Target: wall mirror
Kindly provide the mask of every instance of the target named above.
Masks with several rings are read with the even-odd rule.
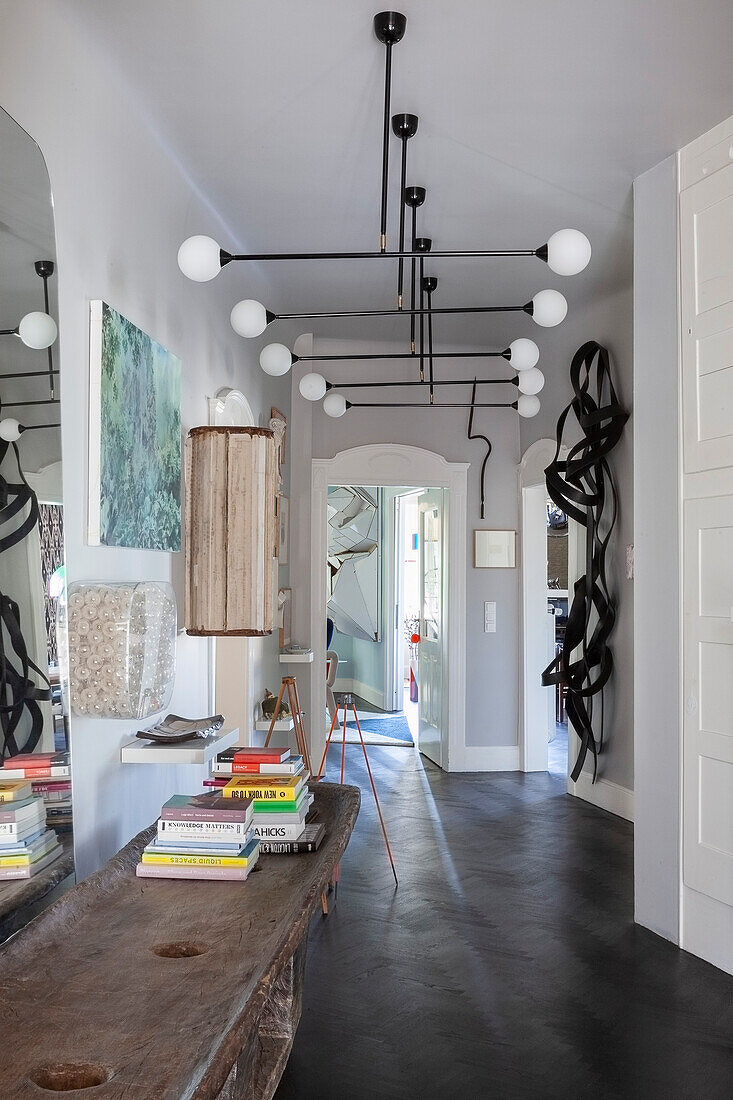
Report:
[[[25,923],[23,908],[69,883],[73,868],[72,806],[68,709],[59,672],[60,639],[56,629],[58,606],[66,598],[63,517],[56,248],[50,181],[41,151],[31,138],[10,116],[0,109],[0,741],[3,767],[0,771],[0,811],[5,828],[0,836],[0,940]]]

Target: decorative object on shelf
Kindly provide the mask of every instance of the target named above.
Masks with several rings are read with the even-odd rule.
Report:
[[[291,645],[292,641],[292,589],[288,587],[278,589],[278,616],[279,638],[279,647],[281,651],[286,647]]]
[[[474,530],[474,568],[516,568],[516,532],[512,530]]]
[[[260,705],[262,715],[263,719],[271,720],[275,713],[277,705],[277,697],[272,694],[269,689],[265,689],[265,693]],[[290,716],[290,710],[288,702],[284,698],[280,700],[280,715]]]
[[[542,260],[557,275],[570,276],[583,271],[591,259],[591,246],[586,236],[577,229],[563,229],[553,233],[541,247],[526,249],[431,250],[431,239],[417,235],[416,210],[425,203],[426,188],[407,185],[408,142],[418,133],[419,116],[400,112],[391,116],[392,49],[403,38],[408,20],[396,10],[375,14],[373,25],[375,37],[385,48],[385,76],[381,152],[382,165],[379,240],[379,251],[301,253],[233,254],[221,248],[213,238],[203,235],[190,236],[179,248],[178,265],[185,276],[201,283],[215,278],[223,267],[235,261],[292,261],[397,260],[396,308],[288,313],[276,313],[254,299],[245,299],[235,304],[229,315],[233,329],[244,338],[256,338],[276,320],[335,317],[381,317],[404,314],[410,318],[410,356],[419,361],[419,379],[414,384],[428,387],[429,407],[460,408],[468,405],[435,401],[432,344],[432,318],[439,314],[523,312],[542,327],[555,327],[565,319],[568,301],[556,289],[543,289],[523,304],[462,306],[433,309],[432,294],[438,284],[435,276],[425,274],[424,261],[428,251],[432,263],[448,258],[511,258],[528,257]],[[324,400],[324,412],[338,418],[350,408],[402,408],[425,407],[426,402],[350,403],[339,394],[325,394],[325,378],[311,373],[301,380],[300,393],[309,400]],[[389,156],[391,136],[401,142],[401,169],[399,177],[399,239],[396,251],[387,251]],[[537,395],[545,381],[538,370],[520,391],[523,395],[516,401],[501,403],[482,403],[479,407],[513,408],[522,416],[535,416],[540,407]],[[271,343],[260,354],[261,368],[270,376],[283,376],[297,359],[283,343]],[[410,259],[410,308],[404,308],[404,259]],[[427,317],[428,375],[425,379],[425,317]],[[405,248],[407,208],[412,222],[409,243]],[[419,360],[416,345],[416,316],[420,319]],[[419,303],[416,303],[416,283],[419,283]]]
[[[327,504],[328,524],[328,613],[340,633],[373,642],[380,641],[381,558],[380,553],[381,529],[381,489],[361,486],[342,486],[329,488]]]
[[[286,449],[287,439],[287,415],[274,406],[271,409],[270,423],[269,426],[274,433],[278,457],[278,469],[281,481],[282,479],[282,469],[287,461],[287,453]]]
[[[0,590],[0,731],[2,738],[0,757],[32,752],[42,737],[44,720],[40,703],[52,699],[49,678],[30,656],[23,632],[19,604],[10,596]],[[36,527],[39,519],[38,499],[23,475],[17,443],[0,440],[0,557],[27,538]],[[17,743],[22,731],[24,741]]]
[[[172,586],[168,582],[77,582],[69,585],[66,613],[66,627],[68,651],[68,675],[72,708],[78,714],[104,718],[141,719],[163,709],[171,697],[175,673],[176,641],[176,602]]]
[[[186,631],[196,636],[260,636],[272,633],[274,618],[273,552],[275,545],[275,507],[277,488],[277,461],[273,431],[253,426],[206,426],[191,428],[186,443]]]
[[[89,537],[89,544],[173,551],[181,550],[181,422],[180,417],[181,361],[103,301],[90,302]]]
[[[277,499],[278,521],[278,557],[280,565],[287,565],[289,561],[289,498],[280,493]]]
[[[485,519],[485,475],[487,463],[492,451],[492,444],[488,437],[482,434],[473,431],[475,405],[477,382],[474,378],[467,433],[467,438],[470,440],[479,439],[484,441],[486,445],[486,451],[480,468],[479,483],[480,509],[480,516],[481,520]]]
[[[586,573],[576,581],[561,651],[542,674],[543,686],[562,684],[566,692],[566,714],[581,743],[571,777],[574,782],[578,780],[589,750],[593,757],[593,782],[597,779],[598,757],[604,746],[604,720],[603,691],[613,672],[613,658],[608,642],[616,619],[616,603],[610,591],[606,574],[606,555],[617,517],[617,492],[607,458],[618,442],[629,415],[620,405],[612,380],[608,350],[591,340],[578,349],[569,368],[574,397],[558,419],[556,454],[546,471],[547,492],[559,510],[586,528]],[[565,459],[560,458],[566,423],[572,413],[584,437],[571,447]],[[600,701],[600,719],[594,713],[594,698]]]
[[[163,720],[147,730],[138,731],[136,737],[143,740],[148,740],[158,743],[176,743],[196,739],[205,739],[222,729],[224,724],[224,716],[216,715],[205,718],[192,720],[173,714],[167,714]]]

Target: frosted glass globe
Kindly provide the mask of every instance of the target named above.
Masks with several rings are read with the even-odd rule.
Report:
[[[329,416],[333,418],[341,417],[346,411],[346,399],[340,394],[331,392],[324,398],[323,405],[324,412]]]
[[[543,389],[545,382],[545,377],[541,370],[534,367],[519,374],[518,386],[520,393],[530,395],[538,394]]]
[[[178,265],[181,271],[185,276],[193,281],[202,282],[209,281],[217,275],[221,269],[220,246],[213,238],[203,235],[196,235],[190,237],[182,243],[178,251]]]
[[[270,376],[283,376],[289,371],[292,365],[292,354],[288,347],[280,343],[272,343],[265,346],[260,353],[259,362],[263,371]]]
[[[518,399],[517,408],[519,415],[525,418],[535,417],[540,410],[540,400],[536,395],[522,394]]]
[[[230,322],[235,332],[244,338],[255,338],[264,332],[268,324],[267,312],[265,306],[255,300],[242,300],[233,307],[230,316]]]
[[[53,318],[44,312],[36,312],[27,313],[22,319],[18,327],[19,336],[22,342],[30,348],[38,350],[49,348],[57,338],[57,325]]]
[[[539,359],[539,349],[535,342],[530,339],[524,338],[519,338],[509,345],[510,356],[509,360],[510,364],[515,370],[520,371],[528,370],[534,367]]]
[[[21,432],[21,427],[17,419],[11,418],[7,418],[0,421],[0,439],[9,442],[13,442],[19,439]]]
[[[564,229],[556,232],[550,237],[547,243],[548,254],[547,263],[551,270],[559,275],[568,276],[574,275],[584,270],[587,266],[591,257],[591,245],[585,234],[575,229]]]
[[[317,373],[308,373],[301,378],[299,384],[299,393],[306,399],[310,401],[318,401],[326,394],[326,381],[324,377]]]
[[[532,316],[534,321],[542,327],[554,327],[560,324],[566,316],[568,307],[565,297],[558,291],[551,289],[546,289],[535,295],[532,300],[533,310]]]

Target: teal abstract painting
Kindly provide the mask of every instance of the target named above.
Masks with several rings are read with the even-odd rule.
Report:
[[[90,361],[89,543],[100,545],[170,551],[181,550],[181,421],[180,417],[181,361],[105,302],[91,302]]]

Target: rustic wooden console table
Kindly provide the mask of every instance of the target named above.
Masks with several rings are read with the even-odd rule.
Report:
[[[72,1095],[107,1100],[270,1100],[289,1056],[300,1013],[308,925],[334,869],[346,848],[359,810],[360,794],[356,787],[320,783],[315,789],[315,803],[327,832],[317,853],[295,856],[264,856],[246,883],[137,879],[134,871],[141,849],[154,833],[152,828],[141,833],[96,874],[79,884],[0,949],[0,1096],[5,1100],[42,1097],[82,1088]]]

